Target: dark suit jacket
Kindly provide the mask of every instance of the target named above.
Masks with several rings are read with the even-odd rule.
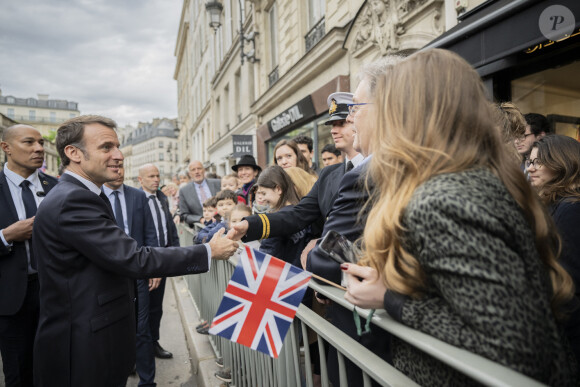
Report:
[[[160,201],[162,205],[164,213],[165,213],[167,230],[167,236],[168,246],[180,246],[179,237],[175,223],[173,222],[173,218],[170,211],[169,206],[168,200],[165,194],[158,190],[157,193],[157,197]]]
[[[266,214],[267,221],[264,217],[258,215],[254,215],[244,218],[249,224],[248,231],[243,241],[249,241],[293,234],[320,220],[324,221],[330,211],[337,196],[340,181],[345,172],[345,165],[342,163],[329,166],[323,169],[318,179],[308,194],[302,198],[297,205],[285,207],[276,213]]]
[[[158,242],[157,235],[154,222],[147,197],[144,191],[125,185],[123,185],[128,222],[129,234],[137,242],[138,246],[145,246],[158,247]]]
[[[365,204],[369,199],[369,193],[364,184],[368,162],[365,162],[344,175],[340,183],[339,192],[324,226],[323,237],[330,230],[336,231],[354,242],[362,235],[365,226],[367,213],[362,211]],[[372,325],[371,332],[358,336],[352,312],[333,302],[327,309],[328,317],[336,327],[347,334],[386,361],[390,361],[391,357],[390,348],[390,334]],[[307,269],[312,272],[336,283],[340,283],[341,273],[339,265],[323,253],[317,244],[308,256]],[[348,385],[356,386],[364,384],[360,370],[346,359],[346,368]],[[334,385],[339,385],[337,355],[332,347],[329,352],[328,361],[329,376]],[[360,322],[364,325],[364,319]]]
[[[364,186],[364,178],[366,169],[369,165],[365,163],[345,174],[340,182],[340,186],[337,197],[330,212],[322,233],[323,238],[329,230],[333,230],[343,235],[354,242],[362,235],[366,221],[366,213],[360,213],[369,198],[369,193]],[[341,273],[340,267],[337,263],[326,256],[319,248],[319,242],[309,254],[308,263],[308,268],[314,273],[330,280],[336,283],[340,283]]]
[[[181,219],[188,224],[192,224],[199,221],[203,215],[203,208],[197,193],[194,182],[193,181],[188,184],[179,190],[179,206]],[[206,179],[208,185],[212,196],[215,196],[221,189],[221,181],[218,179]]]
[[[7,249],[5,245],[0,242],[0,315],[14,315],[21,307],[26,294],[28,275],[28,260],[26,250],[25,242],[14,242],[11,250]],[[4,229],[19,220],[4,171],[0,171],[0,229]],[[39,178],[46,193],[57,184],[58,180],[39,171]]]
[[[125,383],[135,361],[135,314],[131,294],[133,286],[130,278],[151,278],[199,273],[209,270],[206,246],[193,246],[185,248],[138,248],[137,242],[125,234],[117,225],[109,205],[72,176],[65,174],[39,207],[36,217],[33,238],[34,250],[44,252],[38,255],[38,269],[40,284],[40,319],[35,343],[34,386],[113,386]]]

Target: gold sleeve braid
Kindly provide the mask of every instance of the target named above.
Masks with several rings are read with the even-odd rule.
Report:
[[[259,214],[259,216],[262,221],[262,230],[263,228],[262,237],[259,239],[265,239],[269,237],[270,233],[270,223],[268,217],[264,214]]]

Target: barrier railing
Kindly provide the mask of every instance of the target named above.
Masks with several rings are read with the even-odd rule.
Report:
[[[273,359],[266,355],[217,336],[208,336],[217,357],[223,357],[225,366],[230,368],[232,373],[232,385],[243,387],[264,386],[314,386],[309,345],[302,345],[302,338],[308,343],[308,328],[315,332],[318,343],[318,353],[321,370],[321,385],[325,387],[330,385],[326,363],[326,345],[336,348],[338,356],[340,387],[347,386],[345,360],[348,359],[361,369],[365,387],[372,385],[372,381],[383,386],[412,386],[417,384],[402,373],[341,331],[311,309],[301,304],[291,327],[286,337],[278,359]],[[489,386],[542,386],[542,384],[520,373],[465,350],[450,345],[423,333],[410,328],[395,321],[383,310],[377,310],[371,320],[374,325],[394,335],[480,383]],[[214,261],[208,274],[187,276],[186,280],[200,316],[209,322],[214,317],[236,263],[236,258],[226,261]],[[311,281],[309,287],[345,308],[352,311],[355,307],[343,298],[343,292],[339,289]],[[179,226],[181,246],[191,245],[193,238],[191,229]],[[368,315],[368,310],[357,308],[357,312],[365,319]]]

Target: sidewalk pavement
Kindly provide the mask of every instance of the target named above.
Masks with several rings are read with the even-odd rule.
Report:
[[[169,278],[167,279],[163,305],[163,315],[161,320],[160,337],[160,342],[161,346],[173,354],[173,358],[169,359],[156,359],[156,376],[155,381],[159,387],[166,386],[193,387],[197,386],[192,370],[192,365],[184,331],[176,298],[174,288],[174,279]],[[137,375],[128,377],[127,387],[134,387],[138,386],[139,379]]]

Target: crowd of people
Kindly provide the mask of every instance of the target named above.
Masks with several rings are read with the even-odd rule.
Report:
[[[480,77],[462,57],[439,49],[416,53],[407,58],[389,56],[361,68],[355,93],[337,92],[328,96],[329,125],[333,143],[324,146],[316,164],[312,139],[304,135],[279,141],[273,149],[272,165],[262,168],[251,154],[242,156],[226,177],[209,176],[200,160],[190,162],[187,172],[160,186],[159,170],[149,163],[139,170],[140,191],[123,185],[122,157],[111,120],[94,116],[70,120],[58,130],[57,147],[67,171],[59,181],[38,171],[42,157],[42,140],[36,129],[22,125],[6,130],[1,145],[9,160],[0,176],[0,187],[18,210],[2,209],[0,257],[0,346],[8,385],[32,385],[32,344],[36,335],[34,363],[36,385],[57,385],[44,378],[50,368],[61,367],[63,385],[96,385],[94,379],[121,386],[135,363],[143,385],[154,384],[154,356],[167,352],[159,344],[155,289],[163,289],[165,276],[208,271],[211,259],[229,258],[241,239],[256,248],[346,287],[345,298],[356,306],[373,309],[384,308],[393,319],[448,343],[487,358],[549,385],[577,385],[580,362],[580,142],[554,133],[545,116],[531,112],[523,114],[513,102],[489,103]],[[421,385],[471,385],[473,380],[377,327],[361,331],[358,316],[318,294],[306,293],[305,302],[341,330]],[[105,360],[105,348],[90,355],[84,345],[102,347],[97,332],[126,317],[132,292],[137,295],[136,330],[125,323],[108,333],[125,349]],[[360,254],[354,262],[337,263],[319,243],[331,230],[350,240]],[[193,247],[178,249],[175,227],[178,222],[193,228]],[[336,349],[329,347],[325,358],[332,385],[340,385]],[[345,360],[348,385],[363,385],[361,371],[352,362]],[[67,356],[57,359],[47,357],[45,348],[54,348],[57,334]],[[313,355],[314,385],[320,382],[320,365]],[[19,342],[10,342],[8,332],[18,326]],[[231,382],[231,370],[217,372],[216,377]],[[39,205],[36,219],[29,210],[31,199]],[[210,321],[199,324],[198,332],[207,334]],[[19,289],[18,296],[5,297],[7,289]],[[1,272],[9,270],[20,273],[7,279]],[[65,238],[73,229],[84,237]],[[315,353],[318,347],[310,337],[307,342]],[[133,290],[128,285],[127,278],[137,279]],[[161,258],[172,253],[174,257],[165,264]],[[100,316],[105,310],[112,313],[104,321]],[[119,336],[134,334],[133,341]]]

